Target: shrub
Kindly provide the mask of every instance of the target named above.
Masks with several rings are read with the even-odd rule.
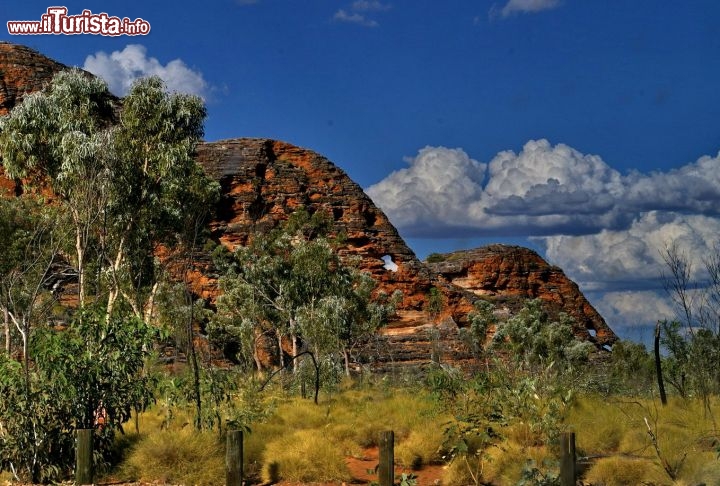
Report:
[[[609,404],[604,397],[582,397],[577,399],[571,408],[565,423],[573,430],[581,431],[577,436],[577,448],[580,453],[595,454],[600,454],[612,452],[618,450],[622,439],[628,428],[629,417],[620,407]]]
[[[701,452],[695,451],[695,454],[689,454],[683,465],[681,472],[681,478],[687,485],[697,485],[702,483],[715,485],[720,484],[720,463],[716,452]]]
[[[482,474],[484,466],[484,461],[477,456],[456,457],[445,469],[442,479],[442,484],[446,486],[465,486],[471,484],[478,484],[472,474]]]
[[[585,478],[586,482],[593,484],[601,484],[607,486],[634,486],[642,484],[668,485],[672,483],[660,466],[651,460],[643,459],[633,459],[625,457],[617,456],[598,460],[587,472]]]
[[[523,447],[516,443],[512,442],[505,442],[495,447],[489,448],[487,452],[487,464],[485,468],[483,479],[493,484],[512,485],[518,484],[523,477],[523,473],[529,468],[529,461],[533,464],[538,465],[551,464],[555,462],[555,458],[550,453],[547,447]],[[545,466],[537,468],[546,474],[550,468]]]
[[[428,424],[412,431],[407,439],[398,444],[395,451],[395,456],[396,460],[400,465],[417,470],[424,465],[437,462],[441,460],[441,449],[444,439],[444,432],[442,427],[434,424]]]
[[[344,455],[334,442],[329,439],[321,428],[314,430],[299,430],[292,433],[288,433],[267,444],[264,454],[264,465],[263,476],[266,481],[275,482],[279,479],[296,482],[313,482],[348,481],[350,477]]]
[[[447,256],[439,253],[431,253],[427,256],[426,261],[428,263],[439,263],[445,261],[446,257]]]
[[[162,430],[144,436],[131,451],[119,474],[126,480],[151,481],[161,481],[165,483],[203,485],[211,486],[224,483],[225,477],[224,449],[216,434],[209,432],[199,432],[190,427],[179,430]]]

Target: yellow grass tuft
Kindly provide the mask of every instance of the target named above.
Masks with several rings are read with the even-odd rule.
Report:
[[[348,481],[350,477],[345,460],[345,456],[335,443],[327,438],[321,430],[301,430],[288,433],[267,444],[264,454],[264,464],[263,477],[265,481],[274,482],[280,480],[296,482],[313,482]]]
[[[428,423],[424,427],[413,430],[407,438],[399,443],[395,449],[395,459],[400,465],[417,470],[424,465],[439,462],[441,458],[440,450],[444,440],[443,428],[435,423]]]
[[[216,434],[208,432],[198,432],[189,427],[179,430],[163,430],[144,436],[132,450],[121,468],[120,475],[127,480],[150,481],[160,481],[173,484],[191,484],[201,486],[222,484],[225,478],[224,449],[220,443]]]
[[[472,475],[478,475],[482,476],[484,463],[476,456],[467,457],[467,459],[458,457],[445,467],[441,483],[445,486],[464,486],[476,483]]]
[[[547,469],[544,465],[547,462],[552,463],[556,460],[545,446],[525,447],[513,442],[503,442],[497,446],[487,449],[487,458],[485,470],[484,479],[489,482],[500,486],[517,484],[522,478],[523,469],[529,468],[531,463],[543,471]]]
[[[618,456],[598,460],[587,472],[585,478],[585,483],[596,484],[601,484],[607,486],[635,486],[643,484],[653,484],[657,486],[666,485],[672,485],[673,483],[657,463],[648,459],[635,459]]]

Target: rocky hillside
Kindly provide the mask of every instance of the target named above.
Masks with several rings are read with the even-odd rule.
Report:
[[[384,351],[375,356],[380,370],[399,365],[428,363],[432,356],[462,365],[472,358],[459,339],[458,332],[478,295],[491,296],[499,301],[508,302],[538,297],[546,301],[551,312],[564,311],[577,318],[576,336],[595,341],[598,345],[611,344],[616,337],[571,281],[557,268],[551,267],[536,254],[524,249],[497,246],[444,256],[443,263],[427,265],[419,261],[384,214],[342,170],[319,154],[280,141],[242,138],[201,144],[197,149],[197,161],[222,185],[222,196],[210,226],[214,240],[230,248],[244,244],[254,232],[268,230],[285,220],[291,212],[302,206],[311,211],[324,210],[333,216],[336,229],[347,234],[347,242],[342,253],[360,256],[364,269],[372,273],[385,292],[402,291],[403,299],[396,316],[377,339]],[[21,101],[23,95],[41,88],[62,65],[22,46],[0,43],[0,109],[2,114]],[[195,293],[211,300],[218,295],[216,282],[208,257],[200,260],[192,276]],[[443,311],[438,315],[431,315],[426,309],[432,288],[437,288],[443,297]],[[10,189],[15,185],[0,176],[0,186]]]
[[[453,284],[470,291],[475,295],[494,300],[499,306],[514,307],[524,300],[539,298],[545,302],[547,310],[552,313],[566,312],[576,320],[575,335],[601,345],[610,344],[617,339],[613,332],[580,291],[576,283],[569,279],[559,267],[549,265],[542,257],[532,250],[523,247],[502,245],[491,245],[486,247],[446,254],[434,254],[426,264],[433,272],[441,275]]]
[[[11,108],[22,101],[24,95],[41,89],[58,72],[68,67],[52,60],[27,47],[0,41],[0,115],[6,115]]]

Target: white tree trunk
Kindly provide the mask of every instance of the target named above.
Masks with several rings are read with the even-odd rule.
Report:
[[[11,351],[11,332],[9,312],[7,308],[3,307],[4,320],[5,342],[5,352],[9,355]]]

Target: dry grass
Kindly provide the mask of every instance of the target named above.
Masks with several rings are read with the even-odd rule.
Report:
[[[407,438],[399,443],[395,451],[395,459],[401,465],[415,470],[419,469],[424,465],[440,462],[442,460],[441,453],[441,449],[444,439],[444,429],[436,424],[427,424],[427,426],[413,430]]]
[[[512,441],[505,441],[497,446],[489,448],[486,452],[486,457],[483,477],[484,481],[500,486],[517,484],[521,480],[523,471],[532,463],[539,466],[541,470],[547,469],[543,466],[546,462],[554,463],[556,458],[546,446],[525,446]]]
[[[635,459],[618,456],[598,460],[589,470],[586,475],[585,479],[587,483],[609,486],[635,486],[643,484],[653,484],[657,486],[673,484],[660,466],[651,460],[645,459]]]
[[[485,463],[483,459],[475,456],[466,458],[457,458],[446,466],[442,479],[443,486],[462,486],[476,484],[473,475],[483,475]]]
[[[225,477],[224,450],[215,433],[205,432],[198,432],[189,427],[179,430],[161,430],[145,436],[137,443],[120,469],[122,479],[142,481],[161,481],[165,483],[203,485],[211,486],[223,483]]]
[[[711,417],[699,400],[685,400],[675,397],[670,400],[667,406],[662,406],[656,401],[644,399],[617,399],[611,402],[600,398],[586,397],[577,401],[568,419],[568,425],[577,432],[578,452],[584,455],[607,454],[624,454],[599,460],[588,472],[586,479],[592,483],[612,485],[650,483],[661,484],[720,484],[720,462],[714,449],[718,435]],[[671,475],[675,477],[675,483],[671,479]]]
[[[313,482],[348,481],[350,477],[345,461],[345,457],[338,445],[326,436],[322,429],[310,430],[306,429],[287,433],[272,442],[268,443],[264,453],[264,460],[263,479],[268,482],[276,482],[280,480],[295,482]]]
[[[411,468],[442,460],[438,453],[443,443],[443,432],[449,419],[434,401],[417,391],[404,389],[344,387],[343,391],[331,397],[321,396],[320,406],[299,398],[284,398],[273,415],[263,422],[252,425],[252,433],[245,434],[245,472],[257,481],[285,480],[293,482],[350,481],[344,457],[363,455],[363,448],[378,445],[381,431],[394,430],[396,435],[396,459],[399,465]],[[578,455],[618,454],[596,462],[586,475],[586,483],[611,485],[651,483],[658,485],[672,483],[663,466],[672,468],[677,476],[673,486],[689,486],[701,483],[720,484],[720,462],[717,458],[717,434],[710,416],[699,401],[674,400],[665,408],[652,401],[628,398],[610,401],[601,397],[579,397],[575,402],[566,422],[569,429],[577,432]],[[121,469],[121,479],[171,482],[187,484],[221,484],[224,476],[223,445],[214,433],[198,433],[192,429],[189,412],[176,411],[168,431],[161,428],[168,417],[158,408],[139,415],[140,436],[130,437],[127,458]],[[537,465],[558,459],[531,424],[515,422],[497,431],[504,438],[502,442],[464,460],[460,457],[446,467],[443,484],[450,486],[473,483],[471,472],[482,475],[480,480],[497,485],[516,484],[530,459]],[[646,417],[663,456],[658,457],[645,424]],[[133,436],[134,425],[132,421],[125,427]],[[468,444],[472,453],[476,448],[474,444]]]

